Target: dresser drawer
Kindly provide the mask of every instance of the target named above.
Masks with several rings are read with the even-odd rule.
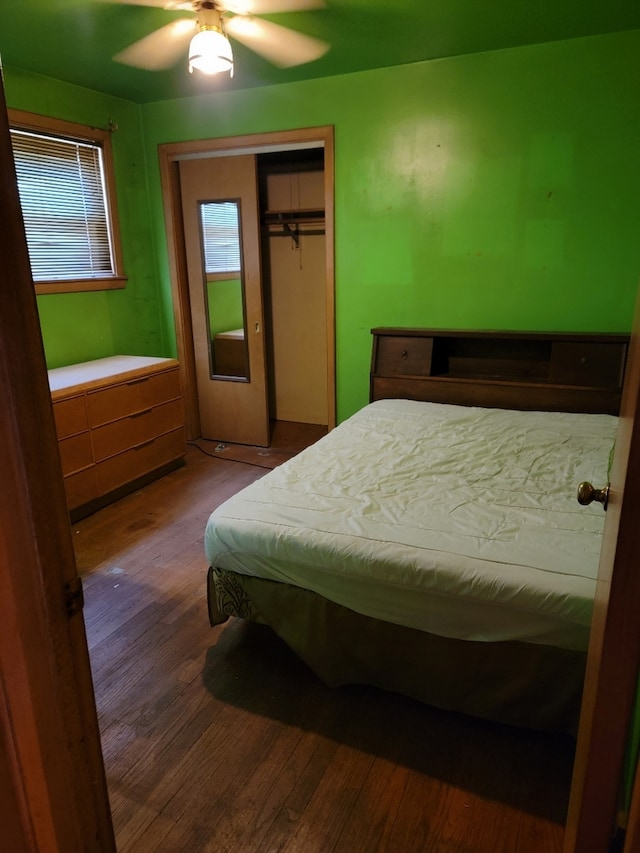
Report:
[[[87,467],[93,464],[91,441],[89,431],[65,438],[59,441],[59,449],[63,472],[64,475],[68,475]]]
[[[98,462],[158,436],[176,429],[182,426],[184,419],[181,399],[177,399],[143,411],[93,429],[91,435],[94,460]]]
[[[95,468],[100,492],[105,494],[149,473],[158,468],[183,456],[186,449],[183,427],[140,444],[124,452],[96,464]]]
[[[87,393],[87,406],[89,423],[92,428],[148,409],[170,400],[180,397],[180,381],[177,368],[172,370],[155,373]]]
[[[90,467],[72,474],[64,478],[64,483],[69,511],[88,503],[96,498],[99,494],[97,484],[95,466]]]
[[[427,337],[381,336],[377,339],[376,362],[373,369],[375,374],[387,376],[403,375],[408,376],[429,376],[431,372],[431,366],[433,347],[433,338]]]
[[[626,344],[582,342],[553,342],[551,351],[549,379],[552,383],[559,384],[598,387],[621,387],[626,353]]]
[[[90,512],[181,464],[186,451],[183,406],[178,362],[173,359],[125,355],[108,357],[49,371],[49,380],[68,505],[72,520]]]
[[[62,439],[68,436],[80,433],[88,428],[87,416],[84,395],[81,395],[58,400],[53,403],[53,411],[58,438]]]

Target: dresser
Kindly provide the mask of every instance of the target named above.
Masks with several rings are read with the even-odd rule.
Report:
[[[49,380],[68,505],[72,518],[78,518],[181,465],[186,449],[183,406],[178,363],[175,359],[120,355],[49,370]]]

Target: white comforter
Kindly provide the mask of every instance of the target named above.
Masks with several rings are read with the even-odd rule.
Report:
[[[576,501],[576,487],[582,479],[605,484],[618,421],[614,416],[512,411],[392,400],[371,403],[314,445],[225,502],[210,516],[205,533],[205,552],[210,565],[306,588],[360,613],[448,637],[482,641],[518,640],[583,650],[587,645],[604,517],[601,505],[582,507]]]

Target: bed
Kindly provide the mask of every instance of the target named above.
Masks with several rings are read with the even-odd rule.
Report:
[[[575,498],[578,482],[606,483],[616,430],[627,343],[625,336],[566,335],[374,329],[370,403],[315,444],[225,502],[212,513],[205,530],[210,622],[216,625],[231,616],[266,623],[330,686],[361,682],[398,692],[438,707],[511,724],[574,733],[577,726],[604,515],[601,505],[580,506]]]

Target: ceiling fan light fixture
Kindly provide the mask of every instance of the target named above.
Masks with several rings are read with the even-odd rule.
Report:
[[[220,27],[205,25],[199,27],[198,31],[191,40],[189,50],[189,73],[193,72],[194,68],[207,75],[211,75],[228,71],[233,78],[233,56],[230,42]]]

